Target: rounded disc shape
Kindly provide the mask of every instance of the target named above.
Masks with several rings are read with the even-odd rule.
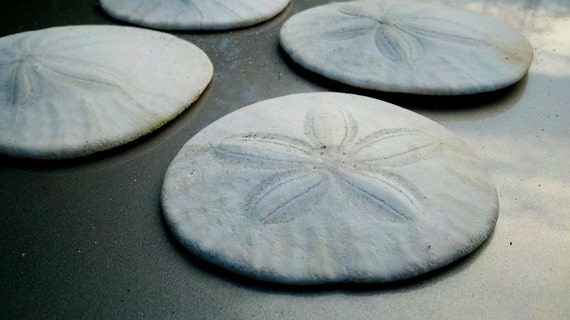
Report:
[[[285,9],[291,0],[162,0],[100,0],[101,7],[108,14],[114,18],[147,27],[168,30],[221,30],[239,28],[253,25],[270,19]]]
[[[358,87],[374,90],[420,94],[445,95],[471,94],[495,90],[514,84],[526,74],[532,60],[532,48],[527,39],[511,27],[490,17],[421,3],[378,1],[354,1],[329,4],[309,9],[293,16],[286,21],[280,32],[281,45],[294,61],[306,68],[334,80]]]
[[[445,265],[469,253],[482,243],[493,230],[498,214],[497,193],[483,165],[457,137],[429,119],[385,102],[360,96],[334,93],[312,93],[286,96],[257,103],[225,116],[204,129],[186,143],[168,168],[163,186],[162,205],[166,220],[177,239],[194,254],[237,273],[264,280],[293,284],[312,284],[332,282],[385,282],[412,277]]]
[[[213,66],[205,53],[191,43],[170,35],[154,31],[126,27],[104,26],[70,26],[21,33],[0,38],[0,152],[13,156],[43,159],[58,159],[84,156],[129,142],[152,131],[175,117],[199,97],[212,78]]]

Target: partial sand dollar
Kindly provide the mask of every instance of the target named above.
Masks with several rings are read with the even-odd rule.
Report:
[[[129,142],[154,130],[175,117],[199,97],[212,78],[213,66],[205,53],[193,44],[168,34],[136,28],[109,26],[70,26],[26,32],[0,38],[0,152],[13,156],[43,159],[57,159],[84,156]]]
[[[147,27],[168,30],[221,30],[238,28],[250,26],[271,19],[285,9],[291,0],[180,0],[100,0],[101,7],[107,13],[114,18]]]
[[[237,273],[258,279],[293,284],[312,284],[332,282],[385,282],[413,277],[448,264],[471,252],[483,242],[493,230],[498,214],[497,194],[485,168],[464,143],[449,131],[427,118],[385,102],[361,96],[335,93],[311,93],[286,96],[257,103],[234,112],[208,126],[187,142],[172,162],[166,173],[162,194],[163,211],[169,226],[178,240],[194,254]]]
[[[533,57],[532,47],[526,38],[510,26],[487,16],[421,3],[384,1],[355,1],[333,3],[312,8],[294,15],[285,22],[280,33],[281,45],[294,61],[307,69],[337,81],[358,87],[374,90],[420,94],[445,95],[471,94],[495,90],[509,86],[520,80],[527,72]]]

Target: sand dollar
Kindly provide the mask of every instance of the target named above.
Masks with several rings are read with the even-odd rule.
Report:
[[[204,52],[192,44],[171,35],[152,31],[127,27],[105,26],[70,26],[26,32],[0,38],[0,152],[13,156],[46,159],[56,159],[82,156],[109,149],[131,141],[159,127],[180,113],[199,97],[213,76],[212,64]]]
[[[146,27],[169,30],[219,30],[239,28],[253,25],[270,19],[285,9],[290,0],[190,0],[183,1],[177,0],[100,0],[101,8],[114,18]]]
[[[293,60],[309,70],[343,83],[358,87],[375,90],[421,94],[446,95],[470,94],[496,90],[514,84],[526,74],[533,56],[532,48],[528,40],[512,27],[487,16],[421,3],[385,1],[355,1],[333,3],[312,8],[294,15],[285,22],[280,33],[281,45]]]
[[[237,273],[258,279],[293,284],[312,284],[334,282],[385,282],[413,277],[448,264],[476,249],[492,233],[498,214],[497,194],[485,168],[465,144],[450,132],[427,118],[385,102],[361,96],[336,93],[310,93],[286,96],[260,102],[231,113],[208,126],[187,142],[169,166],[163,186],[162,204],[167,223],[178,240],[194,254]]]

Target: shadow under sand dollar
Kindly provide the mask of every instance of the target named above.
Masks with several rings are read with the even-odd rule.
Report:
[[[171,231],[163,215],[161,215],[163,223],[163,231],[174,249],[187,264],[187,268],[176,271],[185,273],[189,277],[198,277],[210,282],[214,286],[231,286],[262,293],[275,293],[303,297],[323,296],[340,293],[357,296],[375,295],[379,294],[419,290],[446,281],[453,281],[453,277],[468,271],[470,267],[486,249],[493,240],[494,232],[475,250],[469,254],[447,265],[424,274],[408,279],[383,283],[377,282],[354,282],[300,285],[271,282],[257,279],[230,271],[225,268],[207,261],[197,256],[184,247]]]
[[[296,63],[280,48],[279,52],[281,57],[292,71],[309,84],[316,91],[323,91],[344,92],[366,96],[385,101],[416,112],[428,111],[439,112],[459,112],[463,115],[469,114],[470,119],[476,119],[496,116],[496,115],[504,112],[515,105],[525,91],[528,75],[524,77],[519,81],[511,86],[490,92],[474,94],[451,96],[427,95],[388,92],[359,88],[338,82],[306,69]]]

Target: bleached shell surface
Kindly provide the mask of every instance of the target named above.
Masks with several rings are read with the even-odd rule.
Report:
[[[82,156],[109,149],[131,141],[152,131],[175,117],[197,99],[212,78],[213,66],[205,53],[193,44],[168,34],[147,30],[128,27],[104,26],[70,26],[21,33],[0,38],[0,152],[13,156],[46,159],[58,159]]]
[[[294,15],[285,22],[280,32],[281,45],[293,60],[307,69],[343,83],[372,90],[421,94],[446,95],[470,94],[496,90],[514,84],[524,76],[529,68],[533,55],[532,48],[528,40],[512,27],[487,16],[422,3],[381,1],[357,1],[334,3],[315,7]]]
[[[271,19],[282,11],[289,4],[290,0],[172,0],[100,0],[101,6],[105,12],[114,18],[150,28],[170,30],[221,30],[239,28],[253,25]]]
[[[194,254],[237,273],[264,280],[293,284],[312,284],[332,282],[384,282],[412,277],[445,265],[469,253],[481,244],[492,232],[498,215],[497,193],[484,166],[455,135],[427,118],[382,101],[360,96],[336,93],[311,93],[286,96],[257,103],[229,114],[204,129],[187,142],[168,167],[162,193],[163,211],[167,222],[177,239]]]

